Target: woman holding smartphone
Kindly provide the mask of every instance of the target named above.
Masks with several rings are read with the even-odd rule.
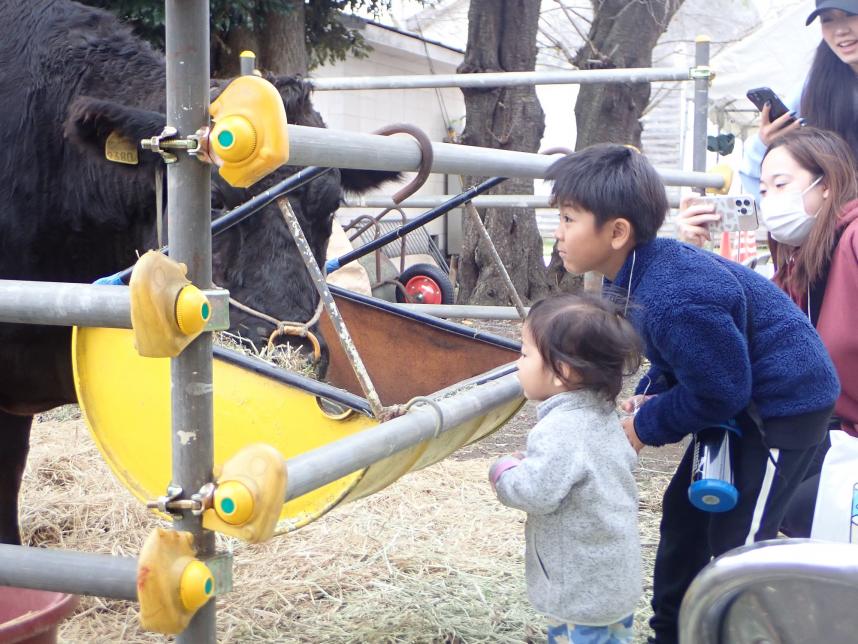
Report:
[[[807,127],[782,133],[773,139],[763,157],[760,175],[761,217],[769,232],[773,260],[776,270],[774,280],[809,317],[819,333],[835,364],[842,387],[831,429],[842,429],[858,439],[858,332],[858,307],[854,306],[858,298],[858,173],[850,146],[834,132]],[[792,501],[781,529],[790,536],[807,537],[810,533],[822,462],[830,444],[826,438]],[[688,232],[687,227],[679,233],[685,241],[702,245],[701,235]]]
[[[816,18],[820,20],[822,39],[818,47],[809,73],[800,93],[786,102],[789,111],[773,121],[769,119],[769,105],[762,108],[760,132],[749,141],[740,173],[744,191],[759,198],[760,167],[767,148],[775,137],[808,125],[836,132],[847,142],[853,153],[853,158],[858,159],[858,36],[858,0],[817,0],[815,10],[809,15],[806,24],[810,25]],[[719,219],[710,204],[690,204],[691,197],[683,200],[677,219],[680,240],[699,245],[710,239],[708,224]]]

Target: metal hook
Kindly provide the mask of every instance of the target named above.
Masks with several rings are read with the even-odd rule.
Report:
[[[386,135],[401,133],[410,135],[417,141],[421,154],[421,159],[417,174],[413,180],[394,194],[392,198],[394,203],[398,204],[416,192],[425,182],[430,174],[434,158],[434,152],[431,141],[427,135],[419,128],[413,124],[401,123],[395,123],[376,130],[373,134]]]

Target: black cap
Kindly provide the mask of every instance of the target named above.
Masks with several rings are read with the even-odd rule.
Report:
[[[813,20],[823,11],[831,9],[838,9],[848,13],[858,15],[858,0],[816,0],[816,9],[807,17],[806,25],[810,25]]]

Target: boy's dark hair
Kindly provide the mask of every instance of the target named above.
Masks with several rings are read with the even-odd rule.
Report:
[[[603,394],[608,400],[615,401],[622,388],[624,377],[634,374],[641,365],[641,342],[632,325],[624,318],[618,305],[597,296],[586,294],[562,294],[541,300],[532,307],[524,322],[545,364],[570,389],[591,389]],[[562,373],[564,365],[573,368],[581,382],[571,381]]]
[[[663,223],[668,209],[668,202],[663,182],[660,176],[644,155],[626,146],[613,144],[598,144],[559,159],[548,168],[545,179],[554,181],[551,201],[558,208],[566,204],[591,212],[595,218],[597,228],[601,228],[609,219],[623,218],[632,223],[637,243],[652,240]]]

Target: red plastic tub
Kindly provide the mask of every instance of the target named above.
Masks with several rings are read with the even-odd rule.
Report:
[[[52,592],[0,586],[0,643],[5,644],[19,643],[24,644],[57,644],[58,624],[73,612],[78,603],[78,596]]]

